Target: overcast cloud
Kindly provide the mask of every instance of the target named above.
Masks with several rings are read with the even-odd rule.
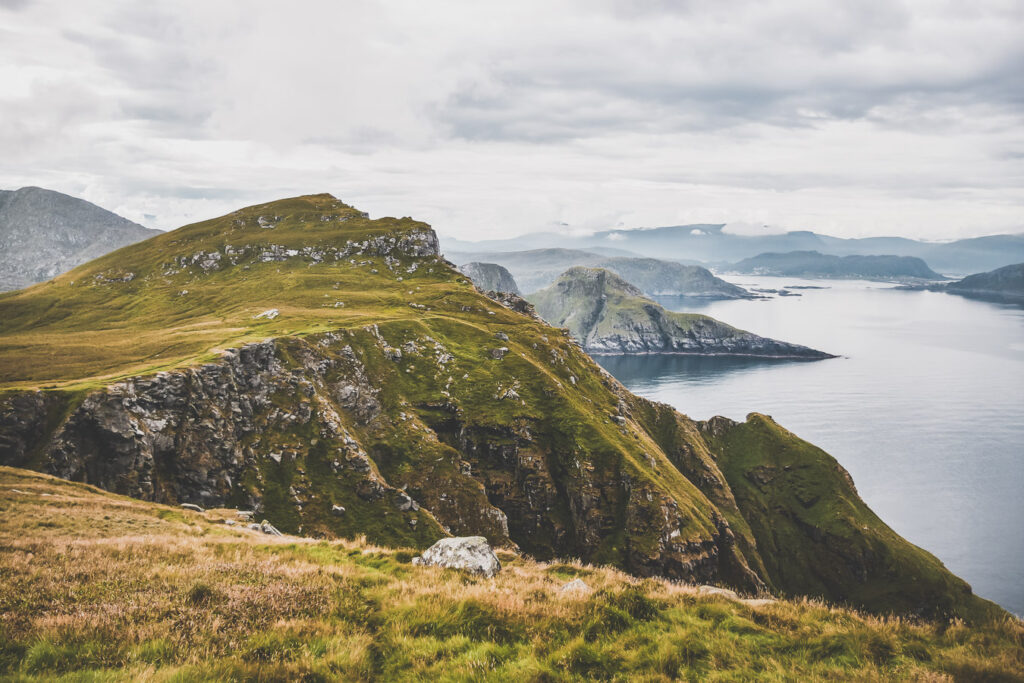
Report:
[[[1024,4],[1018,0],[901,0],[704,2],[526,1],[512,3],[392,1],[359,2],[0,0],[0,188],[42,185],[83,197],[150,226],[169,229],[253,203],[296,194],[327,191],[375,215],[410,215],[430,222],[443,234],[478,240],[546,229],[585,230],[726,221],[743,230],[808,229],[844,236],[895,234],[936,239],[1024,230]]]

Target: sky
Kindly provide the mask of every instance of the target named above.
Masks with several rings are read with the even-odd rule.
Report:
[[[0,189],[37,185],[82,197],[150,227],[168,229],[281,197],[327,191],[374,216],[411,216],[431,223],[442,236],[487,240],[546,230],[573,232],[697,223],[726,223],[733,232],[809,230],[840,236],[897,235],[935,240],[1024,230],[1024,3],[1019,0],[754,0],[612,0],[487,2],[434,0],[330,1],[0,0]]]

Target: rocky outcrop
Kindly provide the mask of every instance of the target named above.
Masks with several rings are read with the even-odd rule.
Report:
[[[576,556],[590,559],[619,527],[634,541],[616,551],[616,562],[640,574],[704,580],[721,577],[723,562],[745,569],[729,574],[739,588],[757,592],[763,585],[733,546],[732,533],[722,518],[708,519],[710,533],[694,540],[689,507],[648,477],[621,467],[605,473],[575,453],[577,446],[547,437],[559,428],[556,422],[530,421],[499,429],[481,425],[460,409],[426,412],[427,420],[397,409],[404,401],[383,395],[400,363],[422,363],[430,341],[387,340],[376,326],[351,333],[268,341],[225,352],[220,362],[118,382],[78,398],[51,392],[19,392],[0,402],[0,464],[36,467],[66,479],[87,482],[118,493],[165,503],[190,503],[207,508],[230,506],[255,510],[287,533],[330,535],[366,535],[370,518],[375,540],[422,547],[446,533],[483,535],[498,545],[518,546],[539,557]],[[410,458],[429,464],[410,471],[395,466]],[[68,413],[62,423],[46,422],[47,413]],[[433,363],[445,358],[446,350],[430,349]],[[387,354],[401,346],[408,350],[396,360]],[[365,362],[369,354],[388,361]]]
[[[493,263],[471,262],[460,266],[459,270],[473,281],[476,286],[482,291],[509,292],[517,295],[521,293],[511,273],[504,267]]]
[[[500,562],[485,538],[480,536],[456,537],[440,539],[420,556],[413,558],[412,563],[418,566],[433,566],[463,570],[469,573],[489,578],[496,576],[501,569]]]
[[[0,191],[0,291],[20,288],[49,279],[87,261],[126,245],[158,235],[160,231],[148,229],[88,202],[61,193],[34,187],[27,187],[14,191]]]
[[[805,347],[759,336],[730,326],[704,315],[674,313],[645,298],[640,290],[611,272],[596,268],[571,268],[554,285],[531,296],[531,300],[542,317],[553,325],[567,327],[589,353],[596,354],[664,353],[753,356],[775,358],[820,359],[833,357],[828,354]]]

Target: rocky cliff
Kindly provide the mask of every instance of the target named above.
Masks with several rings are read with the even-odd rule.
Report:
[[[315,536],[365,536],[372,542],[424,548],[447,533],[479,536],[540,558],[572,557],[621,567],[637,575],[726,584],[747,592],[821,595],[878,611],[891,610],[883,596],[905,591],[900,612],[973,617],[992,609],[929,555],[891,533],[880,535],[844,473],[829,457],[798,440],[749,435],[744,424],[693,422],[670,408],[632,396],[563,334],[530,316],[528,306],[512,294],[489,300],[440,258],[430,227],[407,219],[373,221],[325,194],[262,205],[175,231],[75,270],[43,287],[0,296],[0,314],[9,323],[0,334],[0,464],[36,469],[151,501],[252,508],[283,531]],[[748,469],[746,453],[825,478],[815,499],[789,501],[788,474],[772,477]],[[845,568],[834,581],[798,585],[785,558],[804,575],[830,571],[837,554],[821,541],[843,520],[847,545],[872,549],[840,556]],[[748,480],[776,499],[767,507],[747,493]],[[39,340],[33,348],[19,342],[29,333]],[[776,529],[788,529],[783,546]]]
[[[517,295],[521,294],[518,285],[509,271],[504,267],[494,263],[471,262],[461,265],[458,269],[472,280],[481,291],[509,292]]]
[[[773,340],[734,328],[707,316],[671,312],[643,296],[640,290],[616,275],[604,269],[576,267],[569,270],[552,286],[529,297],[540,315],[552,325],[567,327],[588,352],[598,354],[645,353],[681,353],[711,355],[736,355],[784,358],[821,359],[833,356],[802,346]]]
[[[86,201],[60,193],[35,187],[26,187],[15,191],[0,191],[0,291],[16,289],[49,279],[78,265],[119,248],[159,234],[157,230],[150,230]]]

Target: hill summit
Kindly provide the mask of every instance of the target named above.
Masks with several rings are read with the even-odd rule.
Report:
[[[563,333],[524,313],[525,303],[510,294],[494,302],[439,256],[431,227],[408,218],[373,219],[329,195],[311,195],[254,206],[134,244],[30,289],[0,295],[0,465],[29,468],[149,501],[250,509],[285,533],[322,538],[363,536],[374,543],[423,549],[445,535],[485,536],[491,544],[542,559],[572,557],[646,576],[728,585],[748,594],[811,595],[879,612],[976,619],[1001,613],[931,555],[900,538],[861,502],[848,475],[831,457],[759,414],[740,424],[719,417],[702,423],[629,393]]]

